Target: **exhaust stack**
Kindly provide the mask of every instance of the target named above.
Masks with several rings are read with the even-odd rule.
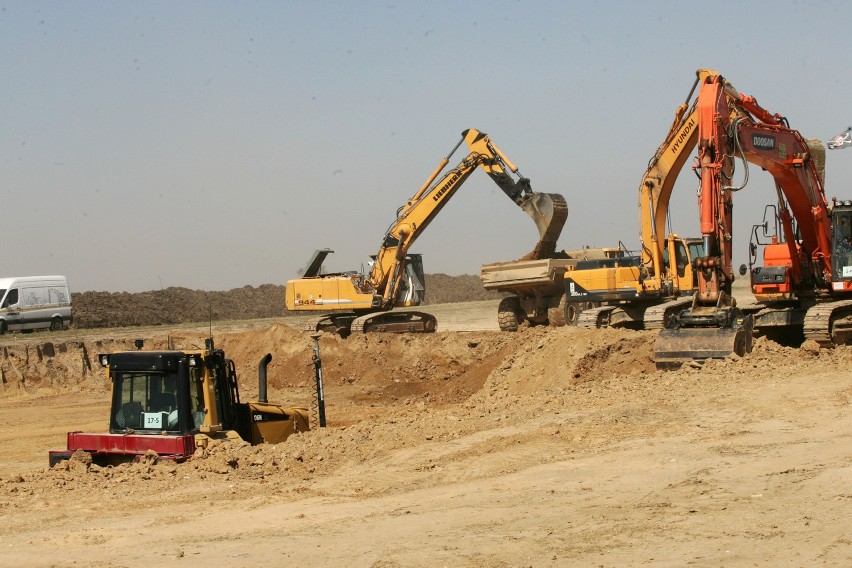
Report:
[[[258,401],[261,403],[268,403],[267,392],[267,367],[272,359],[272,355],[268,353],[259,361],[258,372]]]

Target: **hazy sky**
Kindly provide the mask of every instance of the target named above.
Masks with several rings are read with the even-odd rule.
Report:
[[[544,1],[384,2],[230,2],[0,1],[0,97],[3,221],[3,276],[66,273],[73,290],[141,291],[173,286],[217,290],[285,281],[296,276],[314,249],[326,246],[337,251],[325,265],[332,270],[358,269],[376,250],[397,209],[417,190],[467,127],[487,132],[538,191],[563,193],[571,210],[559,247],[638,245],[637,190],[648,161],[670,125],[676,106],[685,99],[698,67],[712,67],[768,109],[785,115],[805,136],[827,140],[852,123],[852,3],[844,1],[691,2],[687,1]],[[480,263],[516,259],[531,249],[538,236],[533,223],[481,172],[475,173],[414,245],[429,273],[478,274]],[[737,263],[744,261],[750,229],[774,194],[770,175],[752,170],[749,186],[735,196]],[[674,200],[674,229],[682,234],[698,234],[695,175],[684,170]],[[827,195],[852,198],[852,151],[827,152]]]

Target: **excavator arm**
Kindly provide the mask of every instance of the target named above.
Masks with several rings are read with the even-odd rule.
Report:
[[[694,98],[698,85],[708,77],[717,76],[718,72],[708,69],[699,69],[688,95],[677,109],[669,130],[649,161],[638,190],[640,235],[642,246],[638,265],[631,260],[618,261],[609,266],[583,266],[566,275],[566,293],[582,313],[576,320],[579,327],[595,327],[638,324],[647,329],[660,329],[671,315],[682,309],[695,289],[695,275],[690,260],[700,254],[700,246],[695,239],[686,239],[665,232],[669,218],[669,204],[676,181],[688,157],[696,147],[698,136],[697,98]]]
[[[661,281],[668,278],[668,270],[663,261],[664,247],[670,200],[675,183],[689,155],[696,147],[698,135],[697,99],[690,101],[698,85],[709,77],[719,76],[716,71],[708,69],[699,69],[696,73],[696,79],[686,99],[678,108],[670,130],[650,161],[639,190],[640,237],[642,244],[641,262],[649,270],[649,274],[658,277]]]
[[[395,306],[404,272],[406,255],[412,245],[446,204],[476,169],[481,167],[509,198],[531,216],[539,230],[540,240],[532,254],[533,258],[545,258],[553,255],[558,237],[567,218],[567,205],[562,195],[533,192],[528,179],[519,175],[518,169],[489,138],[486,134],[469,128],[462,133],[462,139],[441,162],[428,179],[398,212],[397,217],[387,230],[371,271],[367,279],[368,286],[382,297],[381,304],[385,310]],[[466,143],[470,151],[458,164],[438,178],[461,143]]]

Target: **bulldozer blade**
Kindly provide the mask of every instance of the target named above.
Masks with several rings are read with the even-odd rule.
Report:
[[[557,240],[561,233],[567,219],[568,211],[567,202],[561,194],[541,193],[534,193],[527,196],[520,206],[532,218],[535,223],[540,235],[540,239],[533,252],[530,259],[551,258],[555,252]]]
[[[709,359],[723,359],[735,354],[741,357],[752,351],[753,323],[749,315],[740,325],[719,328],[711,327],[685,327],[665,329],[660,332],[654,345],[654,357],[657,368],[675,368],[686,362],[703,362]]]

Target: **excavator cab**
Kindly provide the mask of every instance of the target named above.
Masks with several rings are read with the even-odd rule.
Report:
[[[848,200],[841,201],[837,200],[833,203],[831,215],[833,233],[832,238],[832,281],[838,283],[852,280],[852,201]]]
[[[762,224],[753,225],[749,246],[749,271],[751,283],[751,290],[758,301],[779,300],[791,299],[793,295],[792,260],[788,244],[781,239],[782,231],[780,218],[778,214],[776,205],[769,204],[765,208]],[[756,266],[758,254],[762,248],[763,266]]]
[[[673,241],[675,260],[673,267],[670,262],[669,239],[664,240],[663,262],[665,266],[675,270],[679,278],[685,278],[688,266],[690,268],[690,258],[697,258],[697,256],[690,257],[685,240],[678,238]]]

